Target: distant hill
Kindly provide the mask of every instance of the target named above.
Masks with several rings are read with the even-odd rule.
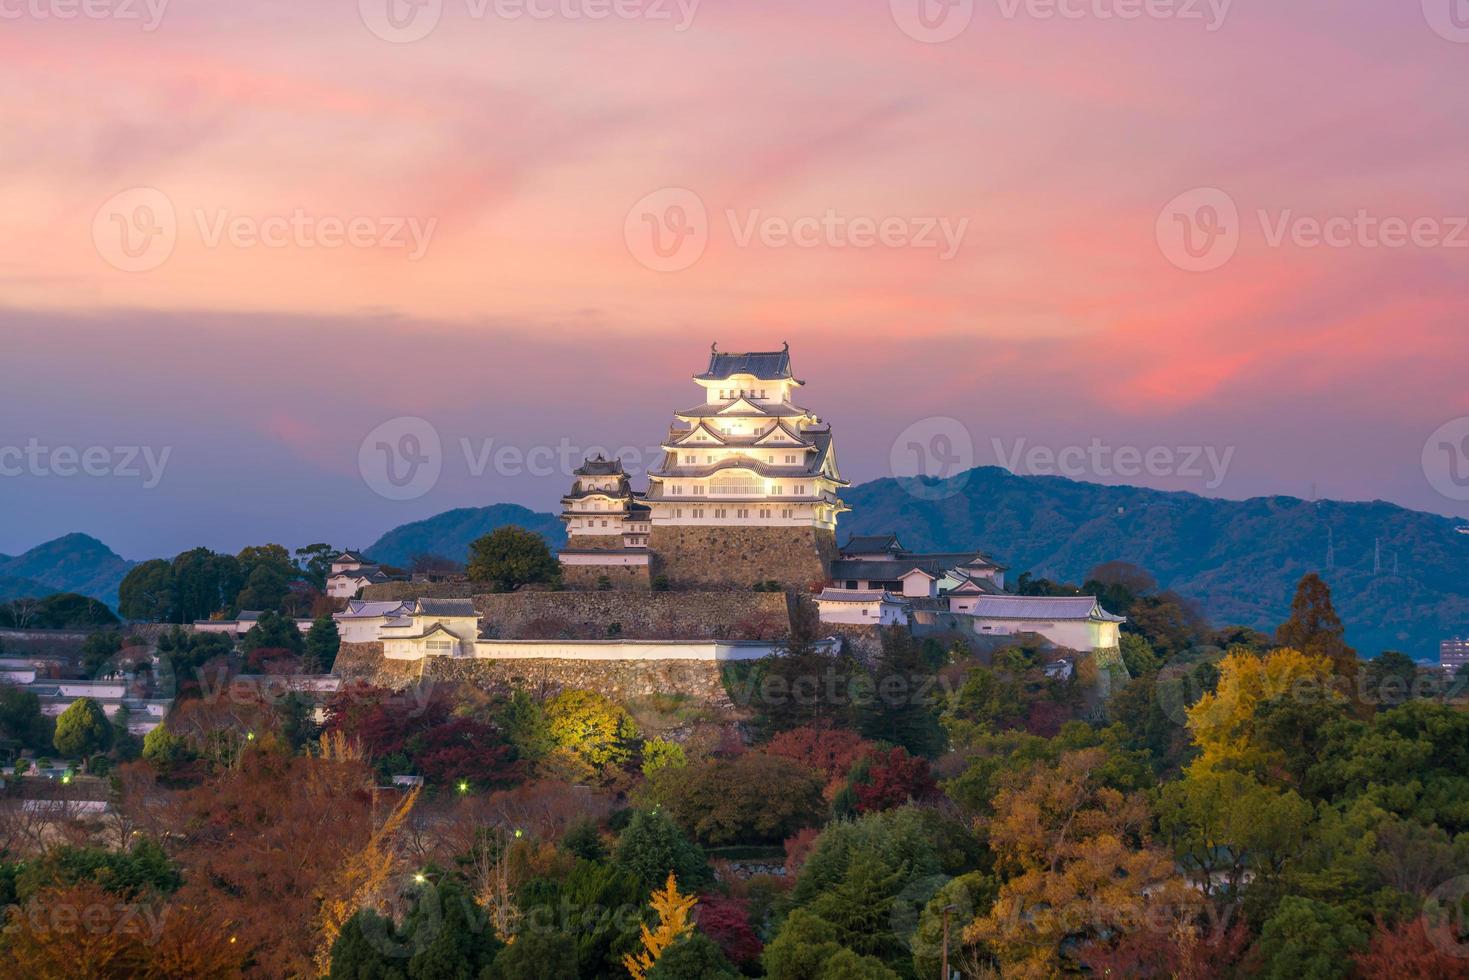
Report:
[[[118,586],[133,564],[117,555],[103,543],[85,534],[72,533],[37,546],[18,556],[0,558],[0,595],[10,599],[21,595],[40,596],[57,592],[73,592],[99,599],[112,607],[116,607]],[[40,591],[20,591],[29,588]]]
[[[1351,503],[1272,497],[1233,501],[1123,486],[1106,486],[1053,477],[1020,477],[996,467],[983,467],[910,493],[895,479],[867,483],[843,493],[853,510],[842,522],[842,534],[895,530],[912,550],[980,547],[1012,567],[1012,579],[1024,570],[1075,583],[1102,560],[1123,559],[1150,570],[1163,585],[1199,601],[1213,623],[1272,628],[1286,617],[1296,582],[1306,572],[1317,571],[1328,581],[1351,643],[1366,657],[1393,648],[1420,659],[1436,659],[1439,638],[1469,633],[1469,536],[1455,533],[1458,521],[1381,502]],[[1333,565],[1326,567],[1330,541]]]
[[[434,555],[462,563],[467,559],[469,544],[479,537],[505,525],[517,525],[540,533],[554,550],[565,545],[566,536],[563,525],[558,516],[535,512],[519,505],[497,504],[479,508],[461,508],[445,512],[424,520],[402,525],[389,531],[363,552],[377,562],[406,568],[417,555]]]

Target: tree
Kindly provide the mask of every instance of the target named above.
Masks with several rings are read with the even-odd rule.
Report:
[[[58,752],[69,758],[81,758],[110,747],[113,731],[101,706],[91,698],[85,697],[77,700],[58,717],[53,742]]]
[[[1403,702],[1409,697],[1418,669],[1417,663],[1404,654],[1396,651],[1387,651],[1367,662],[1364,694],[1370,702],[1379,706],[1390,707]]]
[[[666,948],[646,974],[646,980],[739,980],[739,976],[721,950],[712,940],[701,932],[692,932],[681,937]]]
[[[164,622],[172,620],[176,600],[175,593],[176,588],[173,563],[162,559],[153,559],[139,564],[130,569],[118,587],[118,611],[126,619],[145,622]]]
[[[331,616],[322,616],[315,619],[305,637],[302,669],[303,673],[331,673],[341,642],[337,625]]]
[[[248,654],[259,649],[277,649],[286,650],[299,655],[304,651],[305,643],[302,634],[295,621],[270,610],[261,613],[255,625],[248,630],[240,642],[241,652]]]
[[[230,610],[243,585],[243,577],[238,560],[234,556],[217,554],[206,548],[201,547],[179,554],[173,561],[175,601],[172,616],[173,622],[186,623],[208,618],[217,612]]]
[[[664,769],[649,778],[648,791],[700,844],[719,846],[740,843],[779,843],[803,827],[820,823],[828,810],[822,796],[823,782],[815,772],[790,760],[757,752],[746,752],[730,760],[713,759],[680,769]]]
[[[1254,949],[1260,963],[1258,975],[1269,980],[1335,980],[1347,977],[1352,965],[1352,955],[1366,947],[1368,942],[1366,930],[1343,909],[1312,899],[1288,895],[1280,903],[1276,912],[1264,925]]]
[[[702,851],[688,840],[668,816],[660,811],[637,811],[619,838],[614,853],[615,863],[635,876],[645,888],[653,888],[670,873],[692,887],[712,881],[712,874]]]
[[[650,929],[647,924],[641,926],[642,949],[638,953],[625,956],[622,962],[634,980],[646,980],[648,972],[667,948],[693,930],[690,914],[698,900],[693,894],[681,894],[677,887],[676,876],[670,872],[662,889],[653,891],[650,905],[658,920],[656,926]]]
[[[1338,676],[1354,682],[1360,665],[1355,650],[1345,644],[1343,626],[1333,607],[1329,586],[1315,573],[1309,573],[1300,580],[1292,602],[1290,618],[1276,630],[1276,641],[1281,646],[1296,649],[1309,656],[1322,657],[1329,661]]]
[[[632,758],[632,741],[637,735],[636,725],[624,707],[595,692],[574,689],[563,692],[549,703],[546,710],[550,735],[557,745],[574,753],[593,766],[622,765]]]
[[[884,752],[879,751],[867,757],[852,772],[851,788],[855,798],[857,811],[863,813],[894,808],[911,802],[928,800],[935,796],[938,790],[927,759],[909,754],[906,749],[898,746]]]
[[[325,589],[332,559],[339,552],[327,543],[314,543],[295,549],[294,564],[298,568],[303,579],[319,592]]]
[[[559,564],[539,534],[514,525],[505,525],[471,543],[466,572],[471,581],[492,584],[497,591],[513,591],[526,584],[554,582],[560,575]]]
[[[1320,707],[1334,697],[1330,689],[1332,666],[1328,660],[1283,647],[1262,659],[1245,653],[1227,655],[1220,665],[1220,677],[1215,691],[1202,696],[1187,712],[1189,730],[1202,753],[1193,765],[1211,768],[1233,768],[1263,776],[1285,765],[1284,753],[1267,739],[1259,724],[1261,708],[1273,702],[1300,701]]]
[[[556,748],[556,743],[544,705],[524,690],[516,689],[506,700],[500,710],[497,720],[506,737],[515,748],[519,758],[531,762],[540,761]]]
[[[901,746],[916,755],[935,757],[944,749],[946,740],[933,694],[933,671],[925,659],[921,646],[905,627],[890,627],[882,631],[880,653],[873,668],[873,690],[861,724],[862,734],[868,738]]]
[[[87,675],[94,678],[98,676],[103,667],[107,665],[122,647],[122,636],[114,631],[92,632],[82,644],[82,666]]]
[[[188,761],[194,756],[188,740],[174,734],[164,725],[160,725],[147,733],[143,738],[142,758],[162,774],[167,775]]]
[[[1185,873],[1194,880],[1201,893],[1215,899],[1219,905],[1238,900],[1243,885],[1251,877],[1260,882],[1277,880],[1291,860],[1304,849],[1314,811],[1311,805],[1291,789],[1279,790],[1263,784],[1247,773],[1199,769],[1189,771],[1184,779],[1164,786],[1159,801],[1159,823]]]
[[[763,946],[750,921],[750,908],[748,900],[716,893],[701,895],[696,918],[699,931],[714,941],[728,961],[741,967],[752,966],[758,962]]]
[[[41,710],[38,694],[24,689],[6,684],[0,684],[0,736],[16,740],[26,747],[38,749],[51,744],[47,721]]]
[[[687,759],[684,747],[675,741],[654,737],[643,742],[641,770],[646,776],[665,768],[681,769],[687,765]]]
[[[999,792],[987,830],[997,872],[1007,877],[993,906],[974,919],[963,931],[964,941],[986,943],[995,950],[1006,976],[1049,977],[1063,971],[1063,944],[1124,934],[1145,924],[1154,929],[1174,918],[1190,921],[1197,895],[1175,872],[1172,857],[1150,843],[1145,834],[1152,818],[1142,794],[1125,794],[1104,785],[1100,773],[1107,760],[1103,749],[1085,749],[1063,754],[1057,766],[1038,764]]]
[[[52,629],[94,629],[119,625],[120,621],[106,605],[95,598],[74,593],[57,593],[41,598],[35,617],[35,625]]]
[[[502,949],[495,959],[493,976],[506,980],[579,980],[578,963],[574,940],[563,932],[533,929],[517,935],[514,942]]]

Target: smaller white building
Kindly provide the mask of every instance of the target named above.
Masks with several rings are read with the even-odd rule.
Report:
[[[1093,596],[1060,597],[1001,595],[966,595],[950,597],[951,612],[969,615],[977,635],[1000,636],[1026,632],[1037,633],[1059,646],[1079,651],[1118,648],[1120,641],[1120,625],[1127,620],[1104,610]]]
[[[829,587],[816,597],[820,620],[825,623],[856,625],[871,625],[882,626],[905,625],[909,622],[910,602],[885,590],[842,589]]]
[[[413,603],[408,601],[376,601],[349,599],[346,610],[334,614],[333,619],[337,625],[340,639],[344,642],[373,642],[379,640],[379,631],[391,621],[411,615]]]
[[[351,598],[366,586],[396,580],[395,576],[387,574],[381,567],[358,552],[347,550],[334,557],[326,581],[327,595],[338,598]]]
[[[479,617],[469,599],[442,599],[422,598],[414,601],[404,614],[389,621],[379,629],[378,638],[383,642],[383,653],[386,658],[416,660],[427,656],[472,657],[479,631]]]

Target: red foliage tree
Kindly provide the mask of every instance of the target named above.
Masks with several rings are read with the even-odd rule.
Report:
[[[740,898],[712,893],[700,896],[696,911],[696,926],[716,943],[731,962],[741,967],[755,963],[764,948],[750,923],[747,901]]]
[[[1228,968],[1240,963],[1248,951],[1251,938],[1247,926],[1241,921],[1226,930],[1184,934],[1147,925],[1123,932],[1114,943],[1091,942],[1082,947],[1077,955],[1081,962],[1096,977],[1175,978],[1179,980],[1203,980],[1227,974]]]
[[[802,726],[781,732],[773,737],[764,747],[765,753],[792,760],[815,770],[822,774],[832,792],[842,784],[853,765],[875,749],[875,745],[854,732],[846,729],[823,726]]]
[[[785,866],[788,876],[793,879],[799,872],[815,847],[820,832],[819,828],[809,827],[800,830],[793,836],[785,840],[784,845],[786,856]]]
[[[369,755],[375,758],[406,751],[410,740],[446,722],[449,717],[449,705],[443,698],[435,696],[420,698],[417,691],[395,692],[384,688],[361,685],[343,686],[327,705],[325,731],[339,731],[349,739],[357,741]]]
[[[520,777],[522,768],[511,760],[512,751],[494,727],[466,718],[454,718],[414,736],[407,745],[411,757],[424,777],[431,782],[449,784],[464,780],[483,788],[508,785]]]
[[[1451,980],[1469,975],[1469,966],[1462,957],[1455,957],[1431,943],[1420,917],[1390,929],[1380,924],[1373,935],[1368,949],[1354,955],[1357,973],[1364,978],[1388,977],[1411,978],[1418,980]]]
[[[858,811],[864,813],[884,810],[904,805],[911,800],[918,801],[933,797],[937,792],[937,785],[926,759],[910,755],[905,748],[896,747],[885,752],[877,751],[871,753],[865,778],[853,784]]]

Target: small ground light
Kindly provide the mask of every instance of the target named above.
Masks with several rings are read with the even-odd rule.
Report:
[[[514,832],[515,838],[521,838],[523,835],[523,831],[518,828]]]
[[[423,872],[419,872],[414,874],[414,881],[418,884],[422,884],[426,882],[426,876]]]
[[[254,731],[249,731],[246,736],[248,741],[253,741],[256,737]]]
[[[459,793],[467,793],[469,786],[467,780],[460,780],[457,786]]]

